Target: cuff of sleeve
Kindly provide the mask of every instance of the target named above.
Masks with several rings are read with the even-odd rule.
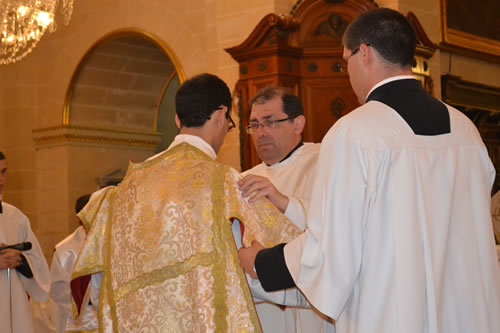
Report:
[[[257,254],[254,267],[264,290],[268,292],[295,287],[295,283],[286,265],[284,254],[284,250],[285,242],[272,248],[262,250]]]

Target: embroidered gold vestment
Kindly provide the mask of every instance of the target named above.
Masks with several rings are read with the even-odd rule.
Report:
[[[99,331],[104,332],[262,332],[245,276],[239,264],[237,251],[231,230],[230,220],[235,217],[244,224],[243,246],[249,246],[252,240],[258,240],[267,247],[290,241],[299,235],[300,231],[266,199],[251,204],[243,199],[237,187],[237,172],[215,161],[194,146],[182,143],[143,163],[131,163],[126,176],[119,186],[106,188],[93,195],[89,203],[79,214],[88,232],[88,236],[73,272],[72,278],[103,272],[99,298]]]

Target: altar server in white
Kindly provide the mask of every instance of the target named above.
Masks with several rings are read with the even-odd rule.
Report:
[[[306,210],[309,204],[319,151],[321,145],[312,143],[303,143],[302,137],[305,121],[303,106],[299,99],[291,89],[279,87],[268,87],[259,91],[250,101],[251,115],[246,130],[251,136],[257,152],[263,162],[244,173],[244,177],[239,184],[243,194],[250,197],[250,202],[265,196],[276,206],[295,224],[303,231],[306,227]],[[264,332],[313,332],[317,333],[328,332],[334,332],[333,321],[312,308],[301,308],[294,306],[284,308],[267,302],[257,302],[256,307]],[[257,280],[249,280],[254,297],[282,304],[286,302],[293,305],[310,306],[297,289],[264,294],[256,292],[260,285]],[[299,301],[294,305],[292,300]]]
[[[68,331],[78,331],[98,329],[97,308],[90,300],[90,275],[78,284],[70,286],[71,276],[75,264],[86,237],[86,231],[81,224],[74,232],[56,245],[51,267],[51,282],[50,295],[57,305],[57,314],[56,333],[62,333]],[[73,307],[71,297],[72,296],[72,289],[79,289],[73,292],[80,295],[76,298],[80,300],[78,315],[74,320]],[[75,205],[75,212],[79,213],[82,208],[89,202],[90,195],[85,195],[78,198]]]
[[[47,264],[37,239],[31,229],[29,220],[19,209],[1,200],[7,176],[7,164],[4,153],[0,152],[0,247],[26,242],[31,242],[32,248],[22,252],[15,249],[8,249],[0,250],[0,323],[2,332],[17,332],[30,333],[34,331],[31,309],[28,300],[28,295],[38,301],[47,301],[50,284],[50,276]],[[8,268],[10,268],[10,287],[8,277]]]
[[[496,256],[490,212],[490,192],[495,173],[487,151],[474,124],[462,113],[429,95],[410,74],[416,43],[415,32],[406,18],[395,10],[379,8],[364,13],[352,22],[344,34],[344,58],[353,88],[362,106],[337,121],[323,139],[305,233],[294,241],[264,250],[256,241],[250,248],[240,250],[240,258],[246,271],[259,278],[265,290],[273,290],[297,285],[313,305],[323,313],[337,320],[336,332],[403,332],[408,333],[471,332],[494,333],[500,326],[500,274]]]

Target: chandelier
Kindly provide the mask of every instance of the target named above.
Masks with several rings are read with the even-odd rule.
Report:
[[[62,14],[64,24],[68,26],[73,9],[73,0],[0,0],[0,65],[14,63],[22,59],[34,49],[48,28],[51,33],[55,31],[57,27],[55,20],[56,9],[59,7]]]

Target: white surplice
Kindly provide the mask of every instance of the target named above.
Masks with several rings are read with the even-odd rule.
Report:
[[[269,166],[262,162],[256,166],[249,170],[245,171],[242,175],[252,174],[268,178],[279,191],[289,197],[289,202],[285,214],[293,223],[303,230],[306,228],[306,207],[308,207],[312,192],[312,187],[320,148],[320,144],[305,143],[295,151],[285,160]]]
[[[285,214],[293,223],[303,230],[306,228],[306,212],[312,192],[312,187],[320,148],[320,144],[305,143],[284,160],[269,166],[262,163],[243,173],[243,175],[252,174],[268,178],[279,191],[289,197],[289,202]],[[332,323],[327,321],[325,316],[320,314],[317,310],[292,307],[281,308],[268,302],[257,302],[256,307],[264,332],[302,332],[306,333],[313,332],[317,333],[328,332],[334,332],[335,328]],[[304,304],[308,305],[302,294],[296,289],[266,293],[261,290],[258,280],[248,279],[253,294],[256,300],[260,299],[280,303],[284,303],[281,299],[287,300],[288,304],[297,305],[302,300]],[[297,304],[293,304],[293,300],[297,300]]]
[[[286,264],[297,285],[315,307],[336,320],[337,332],[429,333],[460,332],[498,332],[500,328],[500,272],[496,257],[491,218],[489,211],[490,199],[489,194],[494,177],[494,170],[485,147],[475,126],[459,111],[448,106],[452,133],[435,136],[417,136],[395,110],[379,102],[371,101],[343,117],[329,130],[322,143],[308,217],[308,231],[284,247]]]
[[[11,269],[11,284],[10,288],[11,306],[9,303],[9,294],[8,275],[7,270],[0,270],[0,287],[1,291],[0,304],[0,320],[2,332],[18,332],[29,333],[34,332],[33,322],[31,310],[28,300],[27,293],[36,301],[47,301],[50,284],[50,276],[47,264],[45,258],[38,242],[31,228],[28,218],[17,208],[7,203],[2,202],[3,212],[0,216],[0,243],[11,245],[23,242],[32,242],[32,249],[22,252],[26,258],[33,274],[33,278],[27,278],[14,269]],[[10,312],[12,309],[12,327],[10,327]]]
[[[98,327],[97,314],[97,310],[95,306],[89,303],[90,293],[90,288],[88,288],[82,305],[81,306],[80,313],[76,319],[73,319],[73,312],[71,296],[71,286],[70,288],[71,275],[79,253],[85,240],[86,235],[84,227],[80,226],[70,235],[56,245],[50,272],[52,281],[51,282],[50,295],[57,305],[57,332],[60,333],[67,331],[84,330],[96,329]]]

